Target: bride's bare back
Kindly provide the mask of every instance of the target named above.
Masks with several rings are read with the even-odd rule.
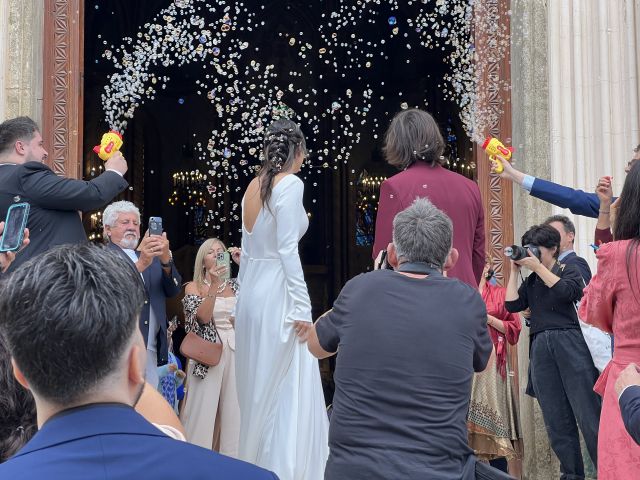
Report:
[[[262,202],[260,194],[261,184],[264,179],[260,177],[255,177],[250,183],[245,193],[243,201],[243,221],[244,227],[247,232],[252,233],[259,214],[262,209]],[[285,177],[288,173],[279,173],[274,177],[273,181],[272,190],[278,184],[281,179]]]

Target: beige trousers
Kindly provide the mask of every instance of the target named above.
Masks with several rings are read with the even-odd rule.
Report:
[[[228,456],[237,457],[240,421],[240,412],[237,398],[235,372],[235,345],[235,333],[233,329],[223,329],[219,327],[218,330],[224,345],[221,361],[217,366],[209,368],[206,377],[202,379],[193,375],[194,362],[189,361],[187,390],[184,407],[182,411],[181,418],[186,431],[187,441],[204,448],[211,449]]]

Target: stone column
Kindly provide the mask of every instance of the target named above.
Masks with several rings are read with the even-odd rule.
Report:
[[[21,115],[29,115],[40,124],[42,117],[43,43],[43,30],[44,8],[42,0],[3,0],[0,4],[0,115],[1,120]]]
[[[600,176],[611,174],[614,178],[614,193],[619,195],[624,181],[624,168],[633,155],[632,149],[640,142],[639,62],[640,36],[640,0],[549,0],[548,54],[549,80],[551,179],[558,183],[593,192]],[[596,221],[575,216],[577,232],[575,250],[589,261],[593,271],[596,266],[595,256],[590,248]]]
[[[543,0],[511,0],[512,20],[511,70],[512,86],[512,143],[515,148],[516,167],[529,174],[543,178],[550,178],[549,132],[549,112],[547,28],[547,2]],[[519,377],[519,401],[524,453],[523,464],[523,479],[533,480],[559,478],[559,464],[549,444],[541,413],[537,401],[524,393],[527,383],[529,347],[529,329],[524,325],[518,345]],[[553,212],[550,205],[530,197],[528,193],[520,188],[514,186],[513,203],[514,241],[518,243],[521,236],[530,226],[539,223]]]

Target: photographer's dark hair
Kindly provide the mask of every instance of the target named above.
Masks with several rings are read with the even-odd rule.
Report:
[[[560,243],[561,239],[560,234],[556,229],[546,224],[538,225],[532,227],[523,235],[521,240],[522,246],[532,245],[545,247],[551,249],[557,247],[553,257],[557,258],[560,252]]]
[[[638,251],[640,247],[640,162],[636,162],[631,168],[626,177],[625,182],[620,197],[620,202],[614,225],[613,236],[615,240],[631,240],[626,252],[627,275],[631,286],[635,294],[640,291],[640,281],[638,269]],[[631,281],[633,277],[636,281]]]
[[[0,334],[4,335],[12,357],[28,381],[33,392],[58,405],[69,405],[100,388],[103,381],[118,369],[122,354],[133,338],[145,296],[140,277],[120,255],[104,248],[91,245],[66,245],[52,249],[22,265],[0,283]]]
[[[30,440],[37,431],[36,405],[30,392],[19,384],[14,377],[11,363],[11,359],[6,342],[0,334],[0,412],[2,412],[2,420],[0,424],[0,464],[12,456],[26,443]]]
[[[280,119],[273,122],[266,130],[263,142],[262,163],[259,173],[260,183],[260,193],[262,204],[266,205],[270,199],[273,187],[273,181],[276,175],[282,171],[286,171],[291,168],[298,153],[302,151],[306,156],[306,143],[305,138],[298,124],[288,119]]]
[[[20,140],[28,142],[32,139],[36,131],[39,131],[38,125],[30,117],[22,116],[7,120],[0,124],[0,155],[12,149],[16,141]]]
[[[425,111],[417,109],[410,109],[402,111],[395,115],[386,133],[383,148],[383,152],[387,162],[401,170],[405,169],[418,161],[424,162],[432,166],[445,164],[446,160],[443,156],[445,145],[441,132],[437,123],[431,115]]]

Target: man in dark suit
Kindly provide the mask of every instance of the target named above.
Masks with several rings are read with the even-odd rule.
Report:
[[[39,430],[31,440],[11,458],[0,466],[0,478],[13,480],[40,479],[54,480],[105,479],[113,480],[177,478],[204,479],[273,480],[277,478],[273,473],[190,444],[169,438],[133,409],[143,390],[146,357],[144,342],[137,324],[137,317],[144,303],[145,293],[138,276],[122,257],[111,250],[88,244],[55,247],[13,272],[11,281],[0,284],[0,332],[7,341],[16,379],[34,394]]]
[[[552,227],[557,230],[560,234],[561,239],[560,244],[560,252],[558,258],[558,262],[569,265],[574,265],[580,273],[584,281],[585,287],[590,282],[592,275],[588,262],[584,258],[577,255],[573,249],[576,231],[573,222],[567,216],[561,215],[555,215],[546,219],[544,224]]]
[[[109,205],[103,212],[104,236],[108,241],[107,247],[113,250],[127,260],[129,267],[142,277],[146,294],[146,298],[139,319],[139,324],[147,349],[147,382],[157,387],[158,383],[157,366],[165,365],[168,361],[166,299],[176,296],[181,290],[181,277],[174,264],[166,232],[161,235],[146,235],[140,242],[140,214],[138,209],[133,203],[126,201],[118,201]]]
[[[500,175],[501,177],[509,180],[519,185],[530,193],[530,195],[562,208],[567,208],[574,214],[598,219],[600,207],[600,200],[597,194],[575,189],[561,185],[523,173],[514,168],[509,162],[504,161],[504,171]],[[633,164],[640,159],[640,144],[634,148],[634,155],[625,168],[625,173],[628,173]]]
[[[31,243],[29,248],[17,254],[10,270],[56,245],[71,243],[75,244],[87,242],[87,238],[78,212],[101,208],[129,185],[123,177],[127,170],[127,164],[122,155],[117,154],[105,163],[105,172],[90,181],[67,179],[56,175],[44,162],[48,155],[43,146],[43,140],[36,123],[28,117],[19,117],[3,122],[0,126],[0,218],[5,218],[8,208],[15,202],[27,202],[31,206],[27,225],[31,234]]]
[[[616,392],[618,396],[622,418],[627,431],[636,443],[640,446],[640,375],[638,366],[632,362],[621,372],[616,381],[615,386]]]

